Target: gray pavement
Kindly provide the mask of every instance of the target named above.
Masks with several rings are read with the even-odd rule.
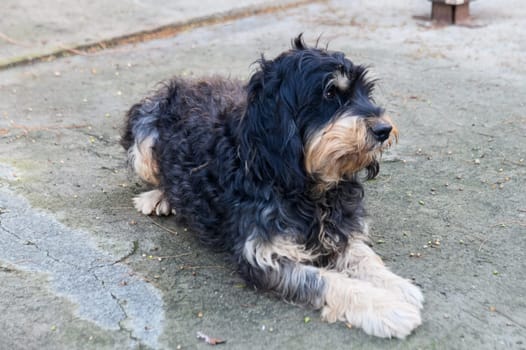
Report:
[[[151,30],[162,26],[188,23],[255,9],[289,5],[309,1],[301,0],[285,0],[281,1],[263,0],[243,0],[239,1],[223,0],[209,0],[191,1],[133,0],[107,1],[102,0],[73,2],[65,0],[54,0],[43,7],[41,1],[31,0],[2,0],[2,8],[8,11],[0,23],[0,65],[27,58],[36,57],[99,42],[133,33]]]
[[[429,14],[430,3],[420,0],[401,2],[387,1],[334,0],[296,6],[189,29],[174,36],[0,71],[0,349],[202,349],[210,347],[196,339],[196,331],[227,340],[224,349],[346,349],[526,349],[526,99],[526,6],[521,0],[477,1],[471,5],[474,22],[468,27],[436,27],[414,16]],[[379,177],[365,185],[375,249],[394,271],[417,282],[425,293],[424,324],[404,341],[371,338],[359,330],[321,322],[318,313],[299,308],[245,288],[224,255],[204,249],[186,228],[176,226],[170,218],[148,218],[135,213],[130,199],[145,188],[129,173],[117,138],[128,107],[153,89],[158,81],[174,75],[196,76],[218,74],[247,79],[253,62],[263,51],[269,58],[288,48],[291,37],[302,31],[311,44],[322,34],[320,42],[347,53],[355,62],[367,64],[380,80],[376,95],[397,122],[401,132],[400,143],[385,155]],[[48,53],[62,45],[72,47],[166,24],[177,23],[251,6],[274,6],[276,1],[216,1],[166,5],[158,1],[125,1],[113,4],[98,2],[72,8],[68,2],[53,0],[45,3],[7,0],[0,27],[0,63]]]

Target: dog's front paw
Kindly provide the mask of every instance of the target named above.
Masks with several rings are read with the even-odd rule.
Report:
[[[397,298],[389,298],[382,301],[375,301],[372,307],[360,310],[349,310],[345,315],[346,321],[353,325],[360,327],[368,334],[384,338],[390,338],[394,337],[402,339],[409,335],[413,330],[421,324],[421,317],[419,308],[412,304],[397,300]]]
[[[151,191],[145,192],[134,198],[133,200],[135,208],[140,212],[145,215],[150,215],[154,214],[158,216],[169,215],[173,212],[168,201],[161,190],[153,190]]]
[[[400,299],[399,295],[390,290],[376,287],[369,283],[351,279],[352,283],[334,285],[330,287],[326,299],[326,304],[322,311],[322,317],[331,323],[337,320],[346,322],[356,327],[362,328],[368,334],[384,338],[390,338],[394,337],[402,339],[409,335],[412,331],[422,323],[419,306]],[[334,286],[339,290],[331,290]]]
[[[399,295],[401,299],[411,304],[416,306],[420,309],[424,308],[423,307],[424,297],[419,287],[415,285],[408,280],[397,276],[397,279],[395,279],[386,283],[385,288],[386,288],[394,293]]]
[[[398,296],[401,301],[405,301],[416,306],[421,309],[423,307],[424,297],[419,288],[408,280],[397,275],[385,268],[382,268],[377,270],[369,275],[365,275],[364,279],[369,280],[374,286],[388,290]]]

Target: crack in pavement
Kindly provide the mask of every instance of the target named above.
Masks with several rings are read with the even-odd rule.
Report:
[[[131,340],[137,343],[140,343],[140,339],[135,336],[134,337],[133,330],[129,329],[124,326],[123,322],[129,317],[126,311],[126,309],[123,305],[123,301],[119,299],[119,298],[106,288],[105,282],[97,276],[97,274],[93,272],[93,277],[100,282],[102,286],[109,294],[115,301],[119,306],[124,316],[125,317],[121,319],[118,324],[121,331],[126,332]]]
[[[105,329],[127,332],[135,345],[144,344],[153,348],[157,347],[164,317],[162,295],[156,288],[134,274],[129,267],[120,263],[135,253],[137,244],[134,242],[130,253],[121,258],[116,258],[98,249],[90,238],[88,233],[66,227],[50,215],[32,208],[26,200],[7,189],[0,187],[0,207],[8,209],[2,212],[0,223],[0,261],[4,261],[20,269],[32,272],[48,274],[51,288],[58,295],[72,301],[78,306],[74,312],[81,318],[90,321]],[[101,261],[108,261],[107,264],[93,265]]]

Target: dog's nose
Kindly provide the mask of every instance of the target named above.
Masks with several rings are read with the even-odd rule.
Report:
[[[382,142],[388,139],[391,131],[392,130],[392,126],[388,124],[383,123],[379,123],[377,124],[371,128],[372,132],[377,140],[381,142]]]

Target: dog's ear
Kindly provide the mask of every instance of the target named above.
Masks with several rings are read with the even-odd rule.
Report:
[[[240,155],[246,172],[253,174],[255,180],[271,184],[286,193],[293,193],[304,188],[305,174],[303,167],[303,144],[294,117],[297,112],[294,92],[290,82],[284,80],[287,75],[286,62],[282,62],[283,57],[279,57],[272,61],[263,58],[259,60],[260,68],[251,78],[247,87],[247,108],[239,128],[241,146]]]

